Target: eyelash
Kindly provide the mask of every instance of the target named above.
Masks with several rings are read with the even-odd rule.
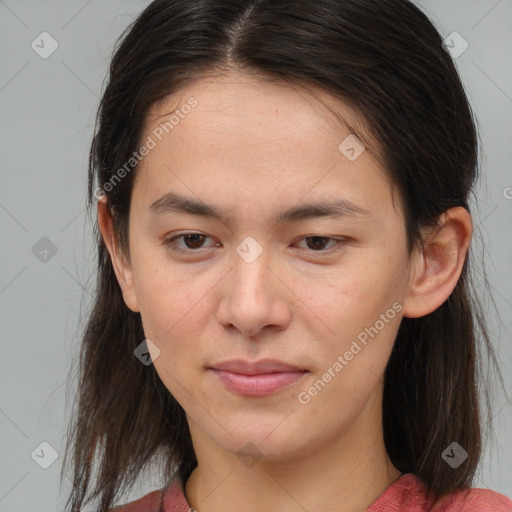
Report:
[[[201,236],[205,236],[207,238],[212,238],[202,233],[194,232],[188,232],[168,238],[164,239],[163,244],[164,246],[169,248],[173,251],[181,253],[199,253],[202,248],[196,249],[192,249],[188,248],[186,249],[180,248],[175,246],[175,240],[189,236],[197,235]],[[310,250],[314,253],[330,253],[332,252],[348,241],[347,239],[343,238],[337,238],[319,235],[312,235],[301,238],[301,240],[316,238],[324,239],[330,241],[336,242],[335,246],[329,249],[317,250]]]

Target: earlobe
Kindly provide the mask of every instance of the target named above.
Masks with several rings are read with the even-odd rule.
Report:
[[[416,252],[411,263],[414,267],[409,283],[409,290],[404,302],[403,317],[416,318],[424,316],[438,309],[448,298],[459,280],[469,247],[472,235],[472,223],[470,213],[463,207],[453,207],[440,216],[438,226],[425,237],[425,245],[423,251]]]
[[[126,256],[119,247],[117,242],[117,238],[114,231],[113,220],[106,201],[105,196],[98,200],[97,207],[98,223],[101,234],[110,256],[110,259],[118,282],[123,294],[123,298],[128,308],[134,312],[140,312],[135,291],[132,267]]]

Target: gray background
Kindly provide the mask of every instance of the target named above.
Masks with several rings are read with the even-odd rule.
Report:
[[[77,351],[81,316],[90,300],[94,255],[90,221],[85,214],[86,163],[96,109],[114,41],[148,1],[98,0],[49,1],[9,0],[0,2],[0,46],[2,54],[0,73],[1,186],[0,193],[1,262],[0,295],[2,338],[0,413],[1,444],[0,511],[18,512],[62,510],[68,482],[58,489],[68,411],[74,391],[70,388],[66,397],[66,381],[72,357]],[[433,21],[444,38],[456,31],[468,42],[468,49],[455,59],[480,126],[483,145],[481,157],[484,181],[478,192],[479,208],[473,216],[486,248],[487,269],[501,320],[489,309],[488,313],[495,345],[504,372],[508,395],[512,397],[512,276],[509,263],[512,250],[512,151],[510,123],[512,116],[512,0],[425,0],[417,2]],[[477,483],[512,497],[512,405],[498,389],[495,394],[496,438],[486,448]],[[30,45],[45,30],[59,43],[56,51],[44,60]],[[130,500],[158,487],[152,476],[132,490]],[[49,443],[58,457],[46,470],[39,465],[51,463],[51,449],[42,443]],[[46,38],[44,52],[51,47]]]

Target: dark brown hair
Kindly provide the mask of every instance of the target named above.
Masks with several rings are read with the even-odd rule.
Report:
[[[420,9],[407,0],[154,0],[120,37],[111,62],[108,81],[99,106],[89,162],[88,208],[95,207],[96,187],[106,184],[140,146],[149,108],[159,99],[199,77],[234,69],[276,80],[322,90],[354,108],[364,122],[365,132],[349,127],[379,158],[404,202],[408,251],[423,243],[420,228],[435,226],[440,215],[453,206],[468,208],[478,171],[478,137],[475,120],[454,63],[434,25]],[[73,486],[66,510],[78,512],[85,503],[98,500],[97,511],[106,512],[148,467],[157,464],[165,483],[178,474],[183,485],[197,464],[184,411],[162,383],[152,365],[144,366],[134,355],[134,349],[145,339],[140,316],[125,305],[106,247],[96,226],[98,269],[94,301],[84,329],[78,367],[78,401],[69,428],[65,462],[73,461]],[[472,484],[481,453],[483,436],[479,397],[484,347],[491,363],[496,362],[470,272],[473,251],[471,247],[456,288],[444,304],[424,318],[403,318],[384,377],[383,424],[386,448],[393,463],[399,470],[416,474],[435,497]],[[106,193],[120,245],[128,253],[128,219],[135,168]],[[441,459],[442,452],[455,440],[468,452],[468,459],[455,470]],[[487,387],[485,405],[491,407]]]

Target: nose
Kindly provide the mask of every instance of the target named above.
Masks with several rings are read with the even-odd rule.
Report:
[[[233,267],[222,281],[221,300],[218,310],[218,320],[226,329],[237,329],[246,336],[254,338],[263,331],[286,329],[291,319],[291,305],[293,301],[292,293],[288,287],[284,284],[277,265],[273,264],[268,249],[263,249],[260,255],[252,261],[237,254],[233,256]]]

